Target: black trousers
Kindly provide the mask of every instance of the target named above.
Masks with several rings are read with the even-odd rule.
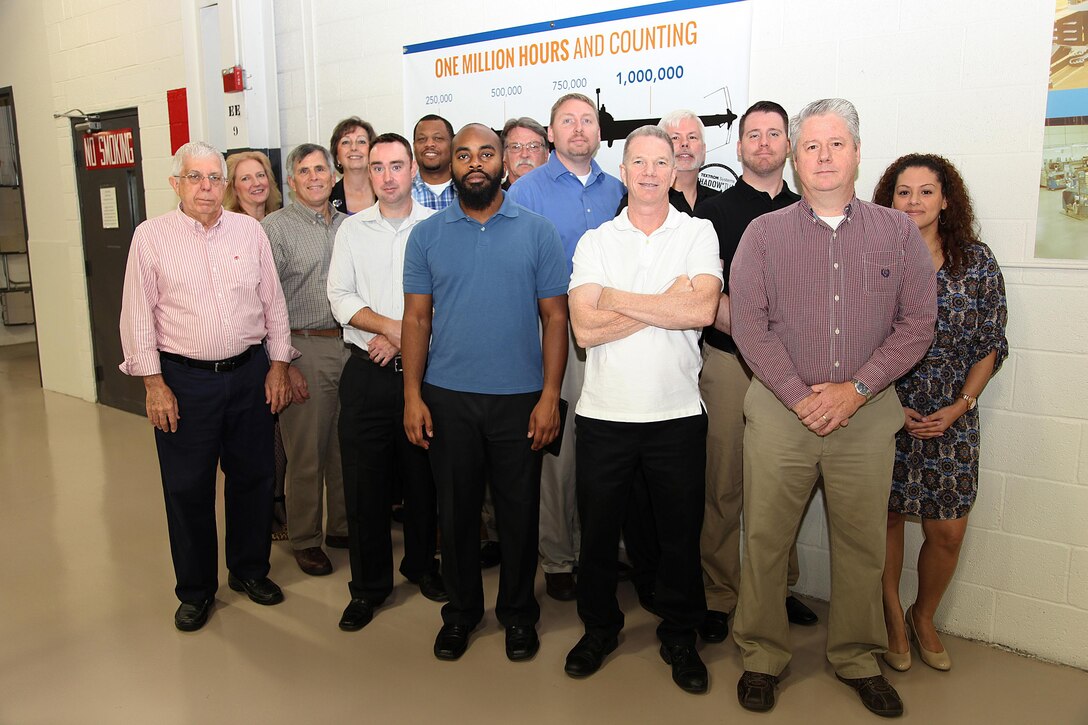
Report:
[[[383,367],[354,352],[343,368],[339,389],[341,410],[338,424],[348,529],[351,579],[348,585],[351,597],[363,599],[375,606],[381,604],[393,590],[393,554],[390,529],[390,517],[395,481],[402,481],[405,506],[404,535],[404,556],[399,571],[413,582],[438,566],[434,558],[436,546],[436,498],[434,484],[426,452],[408,441],[403,428],[403,375],[396,371],[392,362]]]
[[[485,481],[490,480],[496,523],[502,544],[499,587],[495,616],[504,627],[535,624],[539,619],[539,606],[534,593],[538,540],[541,451],[531,451],[531,439],[527,438],[530,416],[541,392],[507,395],[491,395],[457,392],[425,384],[422,393],[432,417],[434,436],[430,443],[430,460],[438,492],[443,578],[450,600],[442,609],[443,622],[473,627],[482,619],[484,610],[479,529]]]
[[[702,580],[699,543],[704,509],[706,414],[686,418],[646,423],[620,423],[577,416],[577,498],[582,530],[578,583],[578,612],[587,633],[603,638],[616,637],[625,622],[616,597],[617,577],[616,552],[627,508],[639,475],[643,477],[660,557],[654,583],[656,607],[663,619],[656,633],[664,644],[695,644],[695,630],[705,616],[706,606]]]
[[[165,499],[171,551],[177,582],[175,593],[182,602],[194,602],[214,596],[218,585],[218,540],[215,511],[217,466],[225,473],[226,564],[228,569],[241,578],[259,578],[268,575],[274,487],[273,418],[265,398],[264,383],[270,365],[263,350],[255,350],[249,360],[231,372],[218,372],[196,369],[163,358],[161,374],[177,399],[180,416],[176,433],[154,430]]]

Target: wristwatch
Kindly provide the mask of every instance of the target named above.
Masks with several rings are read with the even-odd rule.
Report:
[[[858,394],[863,396],[867,402],[873,395],[871,389],[858,379],[854,378],[852,382],[855,390]]]
[[[964,393],[959,397],[963,400],[967,402],[968,407],[968,411],[972,410],[976,407],[977,403],[977,397],[969,394]]]

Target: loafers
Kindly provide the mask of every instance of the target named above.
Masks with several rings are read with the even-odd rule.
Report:
[[[339,549],[349,549],[349,539],[347,535],[339,535],[327,534],[325,538],[325,543],[327,547]]]
[[[811,626],[818,623],[818,617],[812,610],[793,595],[788,595],[785,601],[785,606],[789,623],[805,626]]]
[[[559,601],[572,601],[576,599],[576,584],[573,574],[569,572],[563,572],[551,573],[545,572],[546,593],[551,597]]]
[[[459,659],[467,649],[469,636],[473,628],[458,624],[444,624],[437,635],[434,645],[433,651],[436,658],[442,660],[450,661]]]
[[[228,584],[231,589],[238,592],[245,592],[252,601],[262,605],[274,605],[284,601],[284,596],[279,586],[266,577],[250,579],[243,579],[230,572],[228,579]]]
[[[722,642],[727,638],[728,632],[728,614],[715,610],[708,610],[701,625],[698,628],[698,632],[703,641],[709,643],[718,643]]]
[[[501,553],[500,542],[488,540],[481,542],[480,548],[480,561],[481,569],[493,568],[501,563]]]
[[[615,637],[603,640],[591,634],[585,634],[567,655],[564,670],[568,676],[576,678],[588,677],[597,671],[601,666],[606,656],[617,648],[619,640]]]
[[[924,663],[930,667],[940,671],[950,671],[952,664],[951,659],[946,648],[940,652],[936,652],[924,649],[918,636],[913,616],[913,605],[907,609],[905,618],[909,636],[917,647],[921,658]]]
[[[304,573],[311,576],[323,576],[331,574],[333,570],[331,562],[323,550],[319,547],[311,547],[299,550],[294,550],[294,555],[296,562]]]
[[[771,710],[775,704],[775,689],[778,683],[778,677],[769,674],[745,670],[737,684],[738,702],[745,709],[757,712],[763,712]]]
[[[203,627],[208,618],[213,600],[211,597],[201,601],[192,603],[182,602],[176,611],[174,617],[174,623],[177,630],[188,632],[196,631]]]
[[[671,665],[673,681],[683,690],[693,694],[702,694],[707,692],[708,686],[708,674],[705,666],[693,645],[676,644],[670,645],[662,644],[659,652],[664,662]]]
[[[429,571],[421,577],[415,582],[418,586],[422,595],[429,600],[436,602],[446,602],[449,598],[441,575],[436,571]]]
[[[862,702],[867,709],[877,715],[884,717],[897,717],[903,715],[903,704],[898,694],[894,688],[883,675],[858,678],[846,678],[836,675],[839,680],[856,690]]]
[[[360,630],[368,624],[369,624],[373,617],[373,608],[370,603],[362,599],[356,598],[352,598],[343,613],[338,625],[341,630],[352,632]]]
[[[513,625],[506,628],[505,643],[507,658],[512,661],[524,661],[532,659],[539,649],[539,639],[534,625]]]

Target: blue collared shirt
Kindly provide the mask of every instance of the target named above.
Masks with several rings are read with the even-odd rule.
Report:
[[[591,161],[590,175],[585,185],[563,165],[554,151],[547,163],[518,179],[510,188],[508,195],[518,204],[549,219],[557,228],[565,250],[568,272],[572,270],[572,261],[576,245],[585,232],[615,218],[618,205],[625,192],[623,184],[616,178],[604,172],[595,161]]]
[[[412,182],[412,196],[414,200],[427,208],[439,211],[443,210],[452,204],[457,198],[456,188],[452,182],[446,187],[440,195],[436,195],[422,179],[418,171]]]

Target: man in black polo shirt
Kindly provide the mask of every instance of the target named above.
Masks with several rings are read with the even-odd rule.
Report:
[[[699,387],[709,418],[706,473],[706,502],[701,540],[701,554],[708,611],[699,633],[706,642],[722,642],[728,634],[728,615],[737,604],[740,573],[740,521],[743,502],[743,402],[752,376],[730,336],[729,289],[726,280],[714,324],[704,329],[703,365]],[[741,118],[737,152],[743,171],[738,182],[718,195],[696,204],[694,215],[711,221],[716,231],[726,278],[741,237],[749,224],[760,215],[787,207],[801,199],[782,179],[789,148],[787,112],[773,101],[760,101],[752,105]],[[817,623],[816,614],[792,595],[786,598],[787,615],[791,623],[810,625]],[[799,568],[795,543],[790,553],[788,582],[791,587],[798,581]]]

